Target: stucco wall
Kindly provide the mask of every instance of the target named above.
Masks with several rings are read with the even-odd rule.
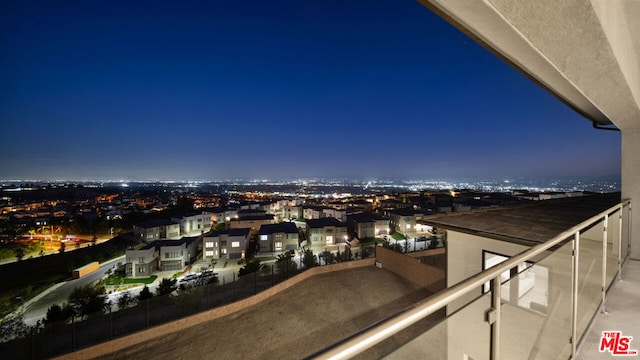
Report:
[[[445,272],[430,265],[424,264],[418,259],[381,247],[376,247],[376,261],[381,264],[382,268],[390,271],[408,280],[433,292],[438,292],[446,287]],[[421,257],[426,255],[417,255]]]

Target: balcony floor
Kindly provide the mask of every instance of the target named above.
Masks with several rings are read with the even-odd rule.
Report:
[[[605,305],[607,312],[606,314],[598,313],[591,327],[588,331],[578,351],[577,358],[582,360],[601,359],[609,359],[613,358],[610,352],[601,353],[599,350],[600,341],[603,331],[621,331],[623,336],[633,336],[630,345],[629,350],[640,350],[640,260],[627,260],[622,269],[622,281],[616,281],[608,293]]]

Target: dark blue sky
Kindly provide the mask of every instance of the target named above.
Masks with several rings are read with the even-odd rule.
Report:
[[[588,122],[415,1],[91,1],[27,1],[0,2],[0,178],[59,179],[199,179],[337,177],[396,177],[424,179],[466,177],[617,176],[620,168],[620,133],[593,130]]]

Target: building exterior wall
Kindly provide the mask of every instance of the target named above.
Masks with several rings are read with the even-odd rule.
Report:
[[[447,248],[447,288],[478,273],[483,270],[483,250],[506,256],[512,256],[528,249],[529,247],[512,243],[459,232],[450,230],[447,230],[446,234]],[[452,303],[448,308],[448,313],[451,313],[482,293],[480,288],[479,290],[470,293],[466,296]]]
[[[345,227],[326,226],[321,228],[308,228],[307,232],[308,246],[309,244],[314,252],[328,250],[334,250],[342,246],[343,247],[346,242],[347,236],[347,228]]]
[[[158,267],[158,260],[159,254],[155,247],[149,249],[137,250],[126,250],[126,276],[135,277],[149,277]]]
[[[382,268],[390,271],[418,285],[435,293],[446,288],[445,271],[423,263],[420,260],[395,251],[379,246],[376,249],[376,261],[381,264]]]
[[[191,216],[187,216],[180,218],[174,219],[180,223],[180,227],[181,235],[186,236],[199,235],[210,230],[212,222],[212,214],[199,214]]]
[[[375,234],[378,238],[379,237],[390,234],[390,223],[389,219],[379,219],[375,221]]]
[[[219,241],[219,237],[207,237],[203,238],[203,262],[210,263],[220,258]]]
[[[632,199],[631,207],[632,206],[630,226],[631,234],[629,250],[629,256],[633,259],[640,259],[640,212],[638,204],[640,204],[640,173],[640,126],[632,129],[623,129],[622,134],[622,168],[621,172],[622,178],[622,199]],[[623,239],[629,239],[629,228],[623,229]],[[626,209],[623,215],[627,220],[629,213]]]

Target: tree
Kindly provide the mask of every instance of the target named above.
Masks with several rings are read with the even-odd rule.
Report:
[[[212,231],[223,231],[227,229],[227,226],[225,222],[219,222],[212,227]]]
[[[260,259],[253,259],[249,261],[243,266],[243,267],[239,269],[239,277],[247,274],[259,271],[263,266],[264,265],[260,264]]]
[[[74,311],[75,314],[79,316],[85,316],[92,313],[101,312],[105,311],[108,305],[104,287],[94,287],[90,285],[84,285],[86,286],[77,287],[72,291],[68,298],[68,303]]]
[[[325,250],[318,255],[318,257],[324,259],[325,265],[330,264],[332,264],[336,262],[336,256],[330,251]]]
[[[305,269],[308,269],[318,265],[318,261],[316,257],[310,249],[308,249],[304,251],[302,260]]]
[[[148,286],[145,285],[137,297],[138,301],[141,301],[149,299],[153,297],[153,295],[149,289]]]
[[[276,266],[279,274],[287,274],[295,272],[297,270],[297,266],[293,259],[292,254],[288,251],[284,253],[277,256],[276,262]]]
[[[19,312],[17,313],[12,313],[4,317],[0,323],[0,342],[4,342],[9,341],[13,339],[25,338],[29,333],[31,329],[29,326],[24,323],[24,317],[23,313]]]
[[[118,308],[122,310],[123,309],[134,306],[137,304],[138,298],[132,296],[130,292],[126,291],[122,293],[122,294],[118,299]]]
[[[24,248],[21,246],[17,246],[19,247],[14,248],[14,254],[17,260],[17,261],[21,261],[23,258],[25,254]]]
[[[67,321],[74,315],[74,311],[72,307],[68,304],[61,305],[53,304],[47,310],[46,316],[44,320],[45,325],[51,324],[57,322]]]
[[[171,279],[163,278],[160,283],[156,289],[156,295],[159,296],[170,294],[174,292],[177,288],[177,284],[176,286],[177,280],[175,279]]]
[[[343,253],[339,253],[338,251],[338,255],[337,257],[339,262],[345,262],[353,260],[353,255],[351,251],[350,247],[345,247],[345,251]]]

